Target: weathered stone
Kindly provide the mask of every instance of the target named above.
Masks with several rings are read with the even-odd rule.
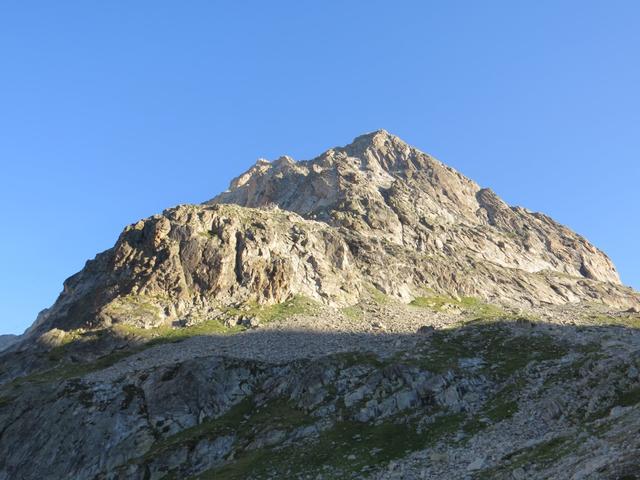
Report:
[[[465,480],[479,476],[501,480],[528,478],[632,478],[638,471],[640,333],[636,330],[638,294],[620,285],[611,261],[584,239],[542,215],[505,205],[495,194],[383,131],[359,137],[350,146],[332,149],[315,160],[297,163],[286,156],[272,163],[261,160],[208,205],[176,207],[127,227],[113,248],[97,256],[68,281],[55,306],[40,313],[31,330],[0,355],[0,480],[53,478],[100,479],[223,478],[222,470],[237,478],[366,478],[375,480],[429,478]],[[212,334],[185,339],[169,328],[146,332],[117,326],[185,328],[213,319],[242,332],[235,335]],[[273,320],[260,309],[300,295],[316,300],[317,312]],[[274,306],[272,312],[286,311],[290,304]],[[407,306],[409,299],[432,296]],[[491,305],[465,296],[483,297]]]
[[[358,137],[349,146],[331,149],[316,159],[297,163],[286,157],[272,163],[261,161],[232,182],[229,189],[206,204],[179,206],[126,227],[114,247],[88,262],[83,270],[67,280],[56,303],[40,315],[26,336],[37,336],[55,327],[64,330],[126,324],[147,328],[162,325],[188,325],[219,316],[220,307],[238,306],[245,309],[248,303],[274,304],[300,294],[332,306],[351,305],[364,297],[373,285],[385,294],[408,302],[427,288],[454,296],[469,295],[520,304],[563,303],[597,299],[611,305],[639,308],[640,300],[634,292],[620,286],[617,272],[609,259],[586,240],[543,215],[507,205],[491,192],[383,130]],[[440,309],[451,314],[463,312],[457,304],[445,302]],[[374,327],[384,331],[384,324],[377,322]]]

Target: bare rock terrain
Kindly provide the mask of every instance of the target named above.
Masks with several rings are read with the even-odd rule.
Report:
[[[20,339],[9,338],[0,355],[0,479],[168,479],[172,478],[259,479],[640,479],[640,294],[621,284],[616,269],[607,256],[582,237],[544,215],[506,204],[494,193],[383,130],[357,137],[351,145],[331,149],[313,160],[297,162],[287,156],[270,163],[264,159],[230,183],[229,190],[201,205],[180,205],[126,227],[113,247],[88,261],[84,269],[65,281],[61,295]]]

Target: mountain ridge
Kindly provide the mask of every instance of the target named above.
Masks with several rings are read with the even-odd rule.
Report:
[[[486,300],[525,305],[542,303],[555,304],[588,300],[629,307],[639,304],[638,295],[620,284],[616,269],[607,256],[582,237],[543,214],[532,213],[521,207],[510,207],[491,191],[383,130],[360,136],[345,147],[333,147],[312,160],[297,162],[285,156],[272,163],[262,160],[231,182],[229,189],[203,204],[178,206],[127,227],[113,247],[90,261],[83,270],[66,281],[64,291],[51,309],[45,312],[30,331],[40,334],[51,328],[69,329],[127,323],[145,327],[195,322],[242,302],[277,303],[300,294],[330,305],[342,306],[355,303],[369,286],[407,302],[429,291],[456,296],[469,294]]]
[[[517,216],[533,215],[546,223],[553,222],[548,216],[530,211],[522,207],[510,207],[489,189],[483,188],[457,171],[382,129],[358,137],[349,145],[330,149],[312,160],[297,162],[288,157],[285,163],[260,163],[232,181],[229,189],[205,203],[234,203],[242,206],[259,207],[274,204],[285,210],[292,210],[307,218],[318,218],[331,224],[343,224],[340,219],[330,218],[320,210],[328,205],[334,206],[343,195],[361,196],[366,200],[373,199],[375,207],[389,207],[396,216],[409,213],[390,206],[387,198],[382,192],[381,201],[375,202],[375,190],[389,190],[400,200],[401,194],[393,189],[408,188],[414,195],[420,186],[430,187],[429,197],[420,207],[438,221],[451,221],[455,218],[477,224],[483,215],[479,211],[484,211],[491,225],[504,229],[511,223],[518,222]],[[582,268],[587,278],[620,283],[619,277],[609,257],[579,235],[575,235],[591,253],[598,253],[601,257],[597,271],[588,266],[576,268],[573,273],[578,273]],[[366,185],[353,184],[359,172],[365,172],[364,181],[373,183],[375,188],[366,190]],[[392,220],[381,226],[392,231],[401,229]],[[420,178],[413,183],[410,178],[426,172],[426,178]],[[567,228],[554,222],[554,227],[570,232]],[[296,194],[300,189],[306,193],[299,198]],[[309,199],[318,193],[315,203]],[[340,180],[348,185],[339,185]]]

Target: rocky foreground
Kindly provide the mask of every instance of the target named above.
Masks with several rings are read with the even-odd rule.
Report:
[[[640,478],[640,294],[621,285],[613,263],[588,241],[545,216],[505,204],[495,194],[382,130],[302,163],[283,157],[273,163],[262,161],[231,183],[230,189],[205,204],[176,207],[126,228],[114,247],[88,262],[83,270],[66,281],[60,297],[21,338],[10,338],[0,356],[0,479],[159,479],[163,478],[292,479],[629,479]]]

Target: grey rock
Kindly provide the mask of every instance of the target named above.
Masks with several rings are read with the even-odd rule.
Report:
[[[204,205],[181,205],[127,227],[114,245],[65,282],[64,291],[52,307],[40,313],[27,334],[0,354],[0,480],[17,478],[142,479],[213,477],[253,458],[268,458],[267,478],[431,478],[470,479],[485,472],[495,478],[626,478],[638,468],[640,410],[637,405],[640,332],[624,325],[635,323],[639,294],[621,285],[610,259],[584,239],[545,216],[505,204],[494,193],[382,130],[302,163],[283,157],[272,163],[262,160],[231,184],[230,189]],[[299,296],[314,300],[315,312],[259,323],[256,312]],[[212,319],[242,332],[234,335],[213,334],[184,339],[168,328],[146,332],[138,329],[191,327]],[[300,452],[331,456],[323,467],[298,461]],[[554,461],[531,461],[526,455],[552,449]],[[407,301],[433,294],[435,304],[422,303]],[[372,457],[365,460],[354,446],[365,447]],[[612,325],[594,322],[608,316]]]
[[[90,260],[82,271],[65,280],[63,292],[51,308],[42,312],[26,336],[34,338],[54,328],[65,330],[127,324],[145,328],[173,324],[187,318],[190,324],[216,317],[220,307],[253,303],[270,305],[300,294],[332,306],[352,305],[363,298],[371,285],[389,296],[408,302],[427,288],[450,295],[469,295],[521,304],[559,304],[596,299],[613,306],[639,308],[640,298],[632,291],[619,285],[618,273],[608,257],[583,238],[545,216],[505,204],[494,193],[383,130],[361,136],[345,147],[332,149],[311,161],[295,162],[286,156],[273,163],[262,161],[231,182],[229,189],[204,205],[183,205],[130,225],[122,232],[115,246]],[[450,314],[462,312],[458,306],[448,302],[441,307]]]
[[[0,335],[0,351],[4,350],[8,348],[20,340],[20,336],[16,335],[7,334],[5,335]]]
[[[461,408],[461,404],[462,398],[459,390],[457,385],[451,385],[438,395],[438,399],[441,404],[451,409],[458,410]]]
[[[478,458],[477,458],[468,465],[467,468],[468,471],[472,471],[481,470],[485,465],[485,459],[480,457]]]
[[[518,467],[512,471],[512,476],[513,480],[525,480],[526,476],[526,473],[522,467]]]

